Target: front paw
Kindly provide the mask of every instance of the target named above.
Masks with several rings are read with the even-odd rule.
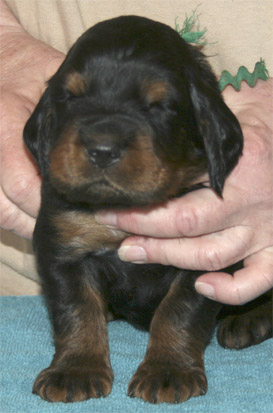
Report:
[[[106,366],[99,366],[93,369],[87,366],[83,366],[71,367],[67,366],[62,368],[54,367],[50,367],[42,371],[37,377],[33,387],[33,393],[38,395],[45,400],[51,402],[71,402],[82,401],[91,398],[106,397],[111,391],[113,379],[113,373],[110,367]]]
[[[128,390],[128,395],[131,397],[139,397],[150,403],[159,403],[163,402],[172,403],[176,403],[183,402],[194,396],[204,395],[207,390],[207,381],[203,368],[181,367],[180,365],[161,362],[144,361],[140,366],[130,382]]]

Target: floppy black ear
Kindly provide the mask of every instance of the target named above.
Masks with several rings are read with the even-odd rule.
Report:
[[[46,173],[48,165],[48,154],[51,143],[52,136],[53,122],[52,105],[50,104],[50,100],[49,88],[44,93],[34,111],[25,126],[23,134],[24,140],[27,147],[31,153],[35,160],[43,176]]]
[[[218,84],[208,64],[204,60],[200,52],[194,52],[199,55],[195,58],[191,69],[187,74],[189,85],[190,94],[194,110],[195,118],[199,132],[203,140],[207,156],[208,164],[208,169],[211,185],[217,194],[221,196],[225,179],[237,163],[242,152],[243,144],[243,138],[241,129],[238,120],[224,102],[222,97],[218,88]]]
[[[219,94],[212,89],[201,84],[201,82],[190,84],[190,93],[193,105],[198,128],[203,139],[208,161],[208,169],[211,185],[218,195],[221,195],[225,179],[237,163],[242,152],[243,140],[241,129],[238,121],[226,105]]]

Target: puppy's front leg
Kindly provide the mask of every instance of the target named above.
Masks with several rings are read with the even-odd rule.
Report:
[[[211,336],[215,325],[215,319],[220,307],[218,303],[213,302],[198,295],[193,286],[193,279],[190,274],[183,274],[178,276],[156,311],[150,327],[150,338],[147,351],[144,359],[130,382],[128,393],[131,397],[139,397],[151,403],[158,403],[163,402],[176,403],[185,401],[191,397],[205,394],[207,389],[207,382],[204,369],[203,356],[205,347]]]
[[[107,396],[111,390],[113,378],[113,374],[109,358],[109,351],[104,302],[100,295],[86,280],[79,265],[68,264],[54,269],[54,276],[47,274],[45,285],[45,291],[47,295],[54,328],[56,353],[50,366],[41,372],[34,383],[33,392],[49,402],[68,402],[81,401],[87,399]]]

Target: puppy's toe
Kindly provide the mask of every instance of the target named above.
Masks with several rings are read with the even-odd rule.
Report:
[[[141,364],[135,374],[132,378],[128,390],[128,395],[131,397],[136,397],[141,398],[150,403],[159,403],[163,402],[172,403],[178,403],[183,402],[194,396],[204,395],[207,390],[207,381],[203,369],[182,368],[178,365],[173,364],[157,363],[146,361]]]
[[[77,368],[55,369],[49,367],[41,372],[34,383],[33,389],[33,393],[38,395],[46,401],[55,402],[71,402],[82,401],[91,398],[106,397],[111,391],[113,377],[112,370],[108,368],[97,370],[88,369],[88,367],[84,368]]]
[[[235,315],[229,316],[220,322],[217,335],[218,341],[221,346],[225,348],[236,349],[242,349],[254,345],[258,344],[271,337],[272,337],[272,320],[267,316],[258,315],[254,316],[249,314],[244,314],[242,315]]]

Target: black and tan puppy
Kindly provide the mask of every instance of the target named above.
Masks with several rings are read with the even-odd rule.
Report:
[[[149,402],[180,402],[205,393],[207,385],[203,362],[204,349],[212,334],[220,305],[197,294],[194,288],[194,281],[201,273],[157,265],[138,265],[120,262],[116,250],[126,234],[118,234],[96,223],[94,215],[99,209],[139,207],[156,204],[180,195],[191,188],[198,178],[207,171],[209,175],[211,187],[220,195],[226,178],[239,159],[242,151],[242,134],[238,122],[221,98],[216,80],[202,54],[184,42],[176,32],[167,26],[141,17],[126,16],[99,23],[86,32],[71,49],[61,67],[49,82],[46,90],[25,128],[24,138],[43,175],[42,204],[35,231],[34,242],[39,270],[53,323],[56,352],[51,365],[37,376],[33,391],[46,400],[69,402],[109,395],[112,386],[113,372],[110,364],[107,331],[107,321],[110,314],[150,331],[150,340],[145,358],[130,382],[128,392],[131,397],[140,397]],[[251,335],[251,328],[237,334],[229,329],[231,324],[237,321],[233,319],[220,327],[220,344],[237,347],[254,344],[268,337],[270,326],[255,336]],[[249,333],[249,341],[239,341]]]

